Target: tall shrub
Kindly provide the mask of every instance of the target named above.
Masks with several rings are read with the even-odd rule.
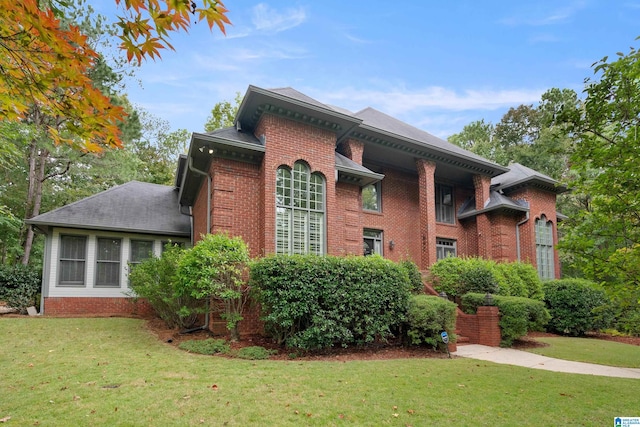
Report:
[[[377,256],[363,257],[304,256],[300,255],[288,256],[281,255],[262,258],[252,264],[251,273],[252,289],[256,298],[261,304],[267,329],[277,341],[291,347],[307,350],[322,349],[338,345],[363,344],[391,337],[394,330],[405,321],[410,289],[409,279],[405,269],[394,263]]]
[[[439,297],[430,295],[414,295],[410,298],[407,319],[407,335],[412,345],[418,345],[425,344],[430,345],[435,349],[442,344],[440,337],[442,331],[447,331],[452,341],[455,342],[455,336],[453,333],[456,323],[456,304]]]
[[[549,281],[544,283],[545,302],[551,315],[549,326],[552,331],[557,333],[575,336],[580,336],[591,330],[596,330],[608,326],[606,318],[602,316],[609,306],[609,302],[604,291],[597,288],[596,284],[590,281],[582,279],[563,279]]]
[[[28,307],[33,306],[39,306],[38,298],[41,288],[41,275],[39,271],[30,266],[16,265],[0,265],[0,299],[6,302],[9,307],[16,309],[22,314],[26,313]]]
[[[238,325],[242,318],[242,312],[248,293],[248,289],[243,279],[244,273],[249,261],[248,249],[241,237],[231,237],[225,234],[207,234],[193,248],[187,251],[179,263],[178,270],[179,285],[183,294],[200,299],[209,299],[211,303],[211,310],[217,309],[214,303],[219,302],[222,309],[221,317],[227,322],[227,328],[230,332],[232,341],[239,339],[239,332]]]
[[[180,260],[184,256],[185,249],[168,244],[161,256],[149,258],[136,265],[130,266],[129,285],[132,290],[131,296],[145,298],[160,318],[164,320],[168,327],[173,328],[177,327],[182,329],[192,327],[197,319],[197,309],[205,306],[202,301],[189,295],[182,294],[177,287],[178,282],[176,273]]]
[[[424,292],[424,285],[422,275],[417,265],[412,261],[408,260],[404,260],[399,263],[400,266],[404,268],[407,273],[409,280],[411,288],[411,292],[415,294],[419,294]]]

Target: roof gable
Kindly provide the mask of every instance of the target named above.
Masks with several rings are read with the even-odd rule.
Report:
[[[180,213],[178,202],[178,191],[173,187],[135,181],[131,181],[62,207],[27,220],[27,223],[35,225],[45,230],[52,226],[86,229],[133,232],[140,233],[190,237],[190,218]]]
[[[530,186],[557,193],[561,193],[567,191],[567,187],[561,184],[556,180],[544,174],[518,163],[509,164],[509,171],[505,173],[492,178],[491,185],[496,191],[515,190],[524,187]]]

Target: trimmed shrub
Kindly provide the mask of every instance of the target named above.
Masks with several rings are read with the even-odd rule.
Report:
[[[496,295],[493,299],[494,304],[499,308],[500,314],[500,324],[502,340],[500,346],[507,347],[512,345],[514,340],[526,335],[530,331],[535,331],[544,330],[545,325],[549,322],[550,316],[543,302],[528,298],[505,296]],[[477,293],[470,293],[462,296],[462,309],[467,313],[475,313],[478,307],[484,305],[485,301],[485,295]]]
[[[441,331],[447,331],[452,342],[455,342],[455,336],[452,332],[455,330],[456,318],[456,304],[439,297],[428,295],[414,295],[410,298],[407,319],[407,335],[412,345],[418,345],[425,344],[430,345],[435,349],[443,345],[440,337]]]
[[[207,355],[220,354],[225,354],[230,351],[230,347],[224,339],[217,339],[210,338],[203,340],[190,340],[180,343],[179,348],[188,352]]]
[[[406,270],[395,263],[377,256],[365,257],[345,257],[302,255],[266,257],[254,262],[251,267],[251,283],[253,295],[261,304],[264,313],[265,329],[280,343],[289,347],[307,350],[323,349],[337,345],[364,344],[394,336],[392,331],[405,321],[410,291],[410,284]]]
[[[463,295],[467,293],[485,293],[497,294],[499,290],[498,283],[495,272],[495,262],[478,258],[466,258],[467,265],[460,275],[460,286],[459,293]]]
[[[180,259],[184,256],[185,250],[179,247],[168,245],[160,258],[154,257],[144,260],[139,264],[131,267],[129,278],[132,296],[145,298],[153,308],[158,316],[164,320],[168,327],[188,328],[194,325],[197,318],[197,310],[203,308],[204,302],[188,295],[184,295],[178,290],[176,273]]]
[[[412,293],[416,294],[420,294],[424,292],[424,285],[422,275],[417,265],[412,261],[408,260],[404,260],[398,264],[405,269],[409,278],[411,290]]]
[[[461,296],[464,292],[459,292],[460,284],[460,276],[466,267],[467,263],[465,258],[452,257],[448,257],[438,261],[430,267],[429,274],[429,279],[433,285],[434,288],[438,293],[445,292],[449,297],[453,298],[457,296]]]
[[[25,314],[28,307],[32,306],[39,307],[39,298],[41,287],[41,276],[40,271],[34,269],[33,267],[20,265],[0,265],[0,299],[6,302],[9,307],[17,309],[20,313]]]
[[[550,330],[557,333],[574,336],[582,336],[588,331],[601,329],[608,326],[601,315],[596,312],[607,308],[609,302],[604,291],[597,288],[596,284],[590,281],[582,279],[563,279],[549,281],[544,283],[545,302],[551,315],[549,326]]]
[[[528,291],[526,285],[514,267],[514,263],[497,263],[494,267],[494,274],[498,283],[499,289],[498,294],[505,296],[528,297]]]
[[[510,267],[520,278],[523,282],[527,291],[527,295],[524,295],[528,298],[539,300],[543,300],[544,296],[542,281],[540,279],[537,271],[533,265],[521,262],[515,262],[513,263],[509,263]]]

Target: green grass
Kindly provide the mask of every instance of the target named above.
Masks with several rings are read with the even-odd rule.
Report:
[[[432,425],[485,426],[568,425],[594,426],[611,425],[614,417],[639,415],[640,380],[555,373],[464,359],[421,359],[339,362],[300,361],[254,361],[190,354],[158,341],[145,327],[142,321],[131,319],[81,319],[11,318],[0,320],[0,418],[11,417],[7,425],[32,426],[102,425],[117,426],[186,426],[190,425],[237,426],[339,426],[417,426]]]
[[[527,349],[530,352],[554,358],[613,366],[632,368],[640,368],[640,346],[595,339],[585,338],[553,337],[539,337],[535,340],[548,344],[548,347],[543,347]]]

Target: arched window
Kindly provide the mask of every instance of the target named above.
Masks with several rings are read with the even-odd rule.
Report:
[[[553,227],[552,222],[547,220],[546,216],[542,214],[541,218],[536,220],[535,225],[536,247],[536,251],[538,274],[541,279],[555,279],[555,267],[553,241]]]
[[[295,162],[293,170],[283,166],[278,168],[276,176],[276,254],[316,254],[321,255],[325,253],[325,185],[323,177],[316,173],[311,173],[307,165],[302,162]]]

